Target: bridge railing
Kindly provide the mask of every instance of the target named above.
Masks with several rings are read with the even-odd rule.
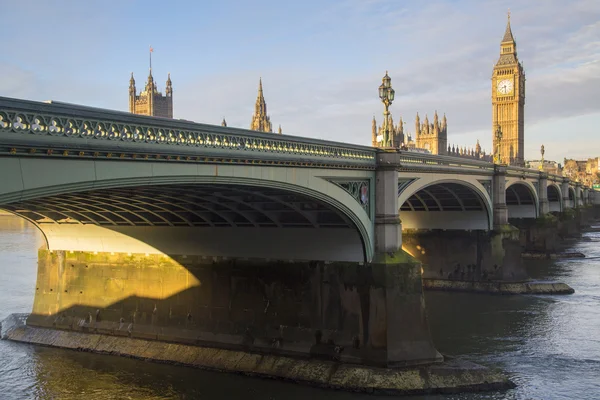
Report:
[[[399,157],[402,170],[431,170],[442,169],[446,171],[453,170],[459,171],[470,170],[475,170],[483,174],[494,174],[494,164],[485,161],[469,159],[458,157],[418,153],[407,151],[401,151]]]
[[[217,157],[235,162],[253,161],[262,162],[291,163],[295,165],[333,165],[346,168],[375,169],[377,149],[370,147],[330,141],[259,132],[242,129],[209,125],[182,120],[142,116],[128,113],[57,102],[39,102],[0,97],[0,144],[5,152],[9,145],[13,153],[27,148],[56,149],[68,153],[71,149],[84,156],[101,151],[116,153],[128,157],[134,154],[162,154],[195,159]]]

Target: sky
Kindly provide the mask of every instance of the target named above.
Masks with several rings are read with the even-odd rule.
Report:
[[[512,29],[526,74],[525,134],[525,159],[540,159],[539,146],[545,145],[545,158],[563,163],[563,158],[600,157],[600,0],[483,0],[318,0],[286,1],[264,0],[140,1],[128,0],[88,2],[77,0],[0,0],[2,15],[0,33],[6,49],[0,53],[0,96],[37,100],[54,100],[127,111],[129,77],[133,71],[139,92],[148,76],[149,46],[153,46],[152,72],[162,92],[169,72],[173,81],[174,117],[218,125],[224,116],[229,126],[249,128],[260,76],[274,131],[281,124],[284,134],[370,145],[372,117],[381,122],[383,109],[376,90],[387,70],[397,95],[390,109],[395,122],[402,116],[409,132],[413,133],[415,114],[432,117],[435,111],[448,117],[448,143],[473,147],[477,139],[489,154],[492,140],[491,74],[498,57],[510,7]]]

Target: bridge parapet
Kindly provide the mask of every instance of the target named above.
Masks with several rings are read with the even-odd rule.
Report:
[[[209,125],[187,121],[135,115],[128,113],[56,102],[38,102],[0,97],[0,152],[30,154],[37,149],[51,154],[55,152],[65,155],[84,157],[107,155],[96,153],[101,152],[127,159],[140,156],[172,155],[180,160],[201,161],[210,156],[233,162],[247,162],[251,160],[274,163],[291,163],[310,166],[315,164],[358,169],[375,169],[377,149],[369,147],[301,137],[275,135],[242,129]]]
[[[446,156],[408,152],[400,152],[399,159],[399,171],[403,172],[412,171],[431,171],[442,170],[446,172],[456,172],[475,171],[479,174],[490,175],[494,175],[494,164],[484,161],[467,159],[459,157]]]

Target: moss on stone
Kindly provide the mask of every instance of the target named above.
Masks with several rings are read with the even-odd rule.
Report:
[[[559,224],[559,220],[555,215],[548,213],[539,217],[535,220],[535,226],[540,227],[555,227]]]
[[[399,250],[395,252],[379,253],[375,254],[372,263],[375,264],[387,264],[385,265],[394,264],[416,264],[420,265],[419,261],[403,250]]]

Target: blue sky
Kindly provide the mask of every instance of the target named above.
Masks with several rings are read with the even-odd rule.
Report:
[[[77,1],[3,1],[0,34],[6,44],[0,56],[0,96],[42,100],[50,99],[127,111],[129,74],[133,71],[139,91],[148,75],[148,46],[153,46],[153,74],[163,92],[168,71],[173,80],[175,117],[216,124],[225,116],[230,126],[249,127],[259,78],[263,79],[265,97],[274,127],[282,124],[283,133],[369,145],[372,115],[381,120],[382,108],[376,93],[382,77],[388,69],[397,97],[390,110],[396,122],[401,115],[412,133],[416,114],[447,113],[450,144],[473,145],[478,138],[488,152],[491,147],[491,70],[499,55],[499,43],[505,30],[507,9],[511,8],[511,22],[518,50],[526,72],[525,158],[538,159],[540,145],[545,144],[546,158],[562,162],[563,157],[600,157],[600,6],[597,0],[533,0],[525,1],[483,0],[459,0],[419,1],[399,0],[207,1],[137,1],[129,0],[93,2]]]

